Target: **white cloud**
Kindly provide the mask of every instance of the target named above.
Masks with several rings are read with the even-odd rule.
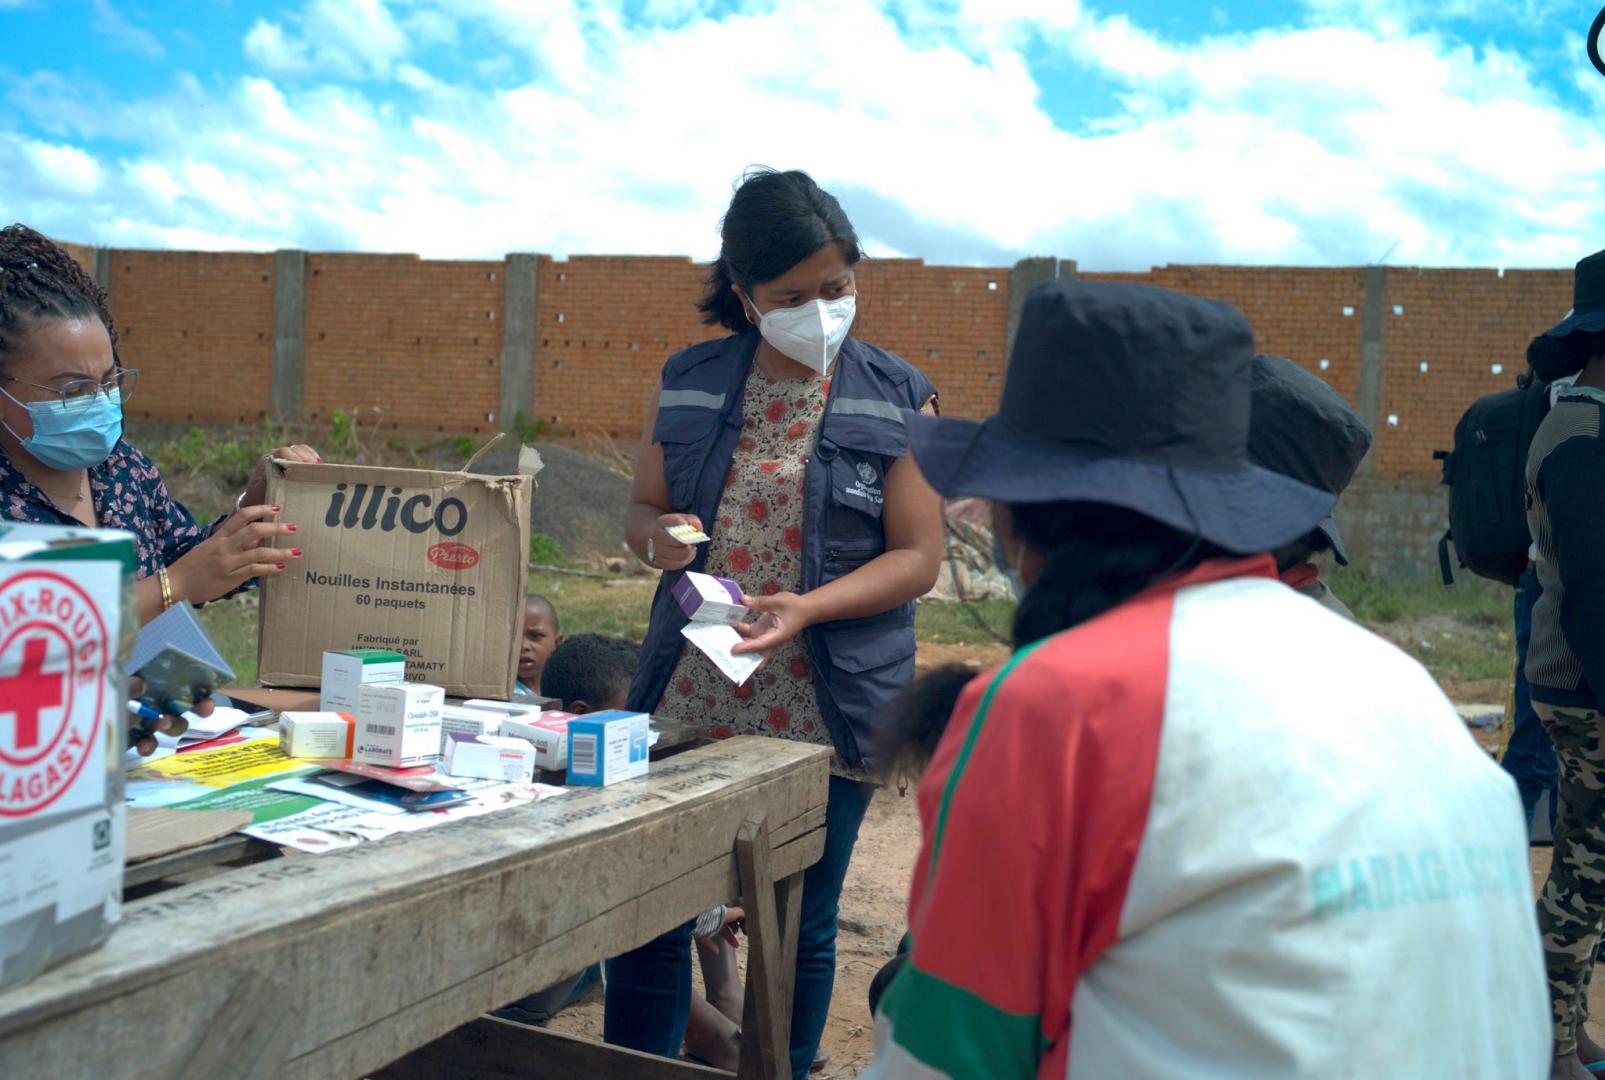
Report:
[[[61,192],[70,195],[91,195],[99,188],[101,181],[101,168],[96,159],[84,151],[74,146],[53,144],[29,139],[21,139],[19,146],[27,163]]]
[[[419,251],[432,256],[484,256],[514,250],[712,255],[731,182],[751,163],[807,168],[841,196],[875,253],[994,263],[1041,252],[1076,258],[1087,268],[1138,268],[1165,262],[1365,263],[1398,242],[1392,262],[1567,266],[1605,234],[1599,167],[1605,143],[1595,124],[1539,86],[1521,58],[1421,31],[1418,0],[1361,0],[1367,19],[1339,25],[1327,0],[1310,25],[1249,34],[1227,31],[1179,44],[1071,0],[955,0],[940,6],[892,0],[777,0],[716,19],[702,0],[654,0],[646,20],[625,21],[611,4],[573,0],[413,0],[392,5],[313,0],[290,16],[253,24],[244,47],[261,72],[226,86],[182,77],[161,97],[73,109],[72,85],[36,76],[11,93],[19,108],[62,125],[51,145],[97,147],[107,132],[136,140],[133,151],[102,150],[93,200],[74,199],[61,174],[0,129],[0,166],[19,175],[14,216],[61,215],[43,223],[59,234],[114,243]],[[1024,51],[1030,47],[1094,73],[1120,103],[1067,131],[1054,125]],[[501,53],[475,51],[455,67],[427,49],[488,38],[504,43]]]
[[[117,47],[153,58],[164,56],[166,50],[154,34],[134,24],[115,8],[111,0],[92,0],[91,6],[92,14],[91,26],[97,32],[110,39]]]
[[[291,16],[292,28],[260,18],[250,28],[244,41],[245,56],[269,73],[288,76],[321,75],[344,79],[385,78],[410,49],[409,39],[383,0],[311,0],[302,11]],[[428,42],[449,40],[451,22],[441,12],[420,12],[408,24],[413,33]]]

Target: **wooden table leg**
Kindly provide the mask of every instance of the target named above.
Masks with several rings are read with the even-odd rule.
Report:
[[[794,1008],[794,997],[804,873],[800,871],[776,884],[778,916],[782,934],[784,1010],[788,1032]]]
[[[743,1018],[743,1037],[737,1074],[739,1080],[789,1080],[790,981],[792,969],[786,965],[786,928],[777,909],[777,890],[771,867],[771,850],[764,816],[760,811],[746,818],[737,834],[736,853],[749,946]],[[786,901],[787,920],[794,923],[799,904],[793,902],[788,882]],[[793,930],[792,953],[795,957],[795,934]]]

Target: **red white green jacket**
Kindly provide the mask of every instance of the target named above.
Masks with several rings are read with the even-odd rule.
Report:
[[[910,898],[911,958],[882,999],[870,1078],[1229,1078],[1233,1080],[1448,1077],[1523,1080],[1547,1077],[1551,1034],[1548,1001],[1518,797],[1512,783],[1477,746],[1431,677],[1404,653],[1275,581],[1270,559],[1213,564],[1022,652],[966,689],[918,793],[924,838]]]

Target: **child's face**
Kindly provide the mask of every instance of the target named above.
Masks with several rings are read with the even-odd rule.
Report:
[[[537,603],[527,603],[524,615],[524,627],[518,671],[520,681],[538,692],[540,675],[549,657],[559,642],[555,620],[549,608]]]

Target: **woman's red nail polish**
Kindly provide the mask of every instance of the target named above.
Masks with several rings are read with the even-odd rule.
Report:
[[[286,564],[277,564],[277,569],[282,571],[282,570],[286,569]]]
[[[302,553],[301,549],[295,548],[290,550],[293,557],[299,557]]]
[[[281,507],[275,504],[272,508],[272,512],[277,513],[281,511]]]
[[[293,533],[298,531],[298,526],[292,523],[293,524],[287,524],[286,527],[287,531]]]

